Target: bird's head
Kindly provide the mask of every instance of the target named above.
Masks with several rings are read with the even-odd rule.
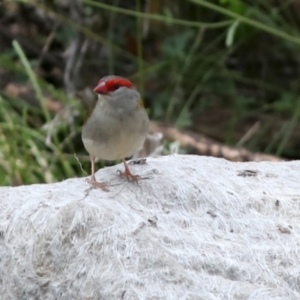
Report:
[[[143,107],[143,103],[138,92],[132,82],[125,78],[113,75],[109,75],[99,80],[98,84],[93,91],[99,94],[99,98],[104,97],[110,102],[114,102],[116,105],[129,108],[139,107]]]

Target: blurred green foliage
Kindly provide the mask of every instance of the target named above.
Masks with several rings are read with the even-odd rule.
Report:
[[[299,91],[300,3],[293,1],[257,0],[252,1],[230,0],[209,1],[205,0],[137,0],[127,1],[111,0],[101,1],[81,0],[49,1],[11,0],[1,4],[0,21],[0,185],[14,185],[56,181],[66,178],[84,175],[82,169],[89,173],[89,160],[81,142],[80,135],[86,103],[86,87],[93,88],[101,77],[112,73],[127,77],[134,81],[144,98],[152,119],[171,123],[180,128],[188,128],[234,147],[246,133],[259,121],[260,127],[244,144],[249,150],[270,153],[289,158],[299,159],[299,116],[300,108]],[[62,108],[72,108],[57,122],[50,121],[57,118],[57,110],[48,108],[58,102]],[[22,87],[32,88],[28,95],[12,91]],[[46,143],[51,123],[54,129],[51,135],[51,143]],[[81,167],[74,153],[82,163]]]

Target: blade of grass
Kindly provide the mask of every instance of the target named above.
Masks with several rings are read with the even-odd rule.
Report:
[[[277,149],[276,154],[277,156],[281,156],[282,153],[285,149],[287,143],[290,138],[292,133],[296,126],[300,115],[300,97],[298,100],[298,103],[291,120],[288,123],[284,132],[283,138]]]
[[[176,84],[181,84],[182,80],[192,61],[192,58],[194,54],[200,45],[204,37],[205,31],[204,27],[198,31],[197,37],[196,35],[194,42],[189,51],[183,64],[182,71],[177,80]],[[188,111],[189,107],[194,99],[194,94],[191,98],[191,95],[188,100],[189,101],[186,101],[184,106],[179,114],[175,123],[175,126],[179,124],[180,120],[186,111]],[[166,120],[170,121],[170,119],[173,114],[174,105],[173,101],[170,101],[170,103],[167,109],[167,111],[166,115],[168,119]],[[173,93],[173,95],[175,91],[175,87]],[[173,97],[170,98],[173,99]]]
[[[112,11],[110,14],[109,18],[108,31],[108,39],[110,44],[113,44],[114,31],[115,19],[116,13]],[[114,74],[114,54],[112,50],[108,51],[108,70],[109,74]],[[114,2],[114,6],[118,6],[119,0],[115,0]]]
[[[46,103],[44,98],[42,94],[42,91],[40,87],[36,77],[30,64],[23,50],[18,42],[19,41],[13,40],[12,44],[22,63],[25,69],[33,87],[35,91],[37,98],[39,101],[45,118],[48,123],[51,119],[51,117],[49,112],[46,106]]]
[[[138,85],[138,88],[140,92],[142,99],[144,95],[144,76],[142,72],[143,68],[143,54],[142,35],[142,23],[140,18],[137,18],[136,23],[136,31],[137,43],[138,63],[138,70],[140,73]],[[141,6],[140,0],[136,0],[136,11],[140,12]]]
[[[135,17],[149,19],[158,21],[166,23],[170,25],[179,25],[193,27],[198,27],[215,28],[226,27],[232,23],[232,21],[225,21],[212,23],[208,23],[195,21],[191,21],[173,18],[168,17],[170,16],[165,16],[157,14],[150,14],[132,10],[126,9],[105,4],[89,0],[83,0],[83,2],[92,6],[101,8],[106,10],[113,11],[126,15],[134,16]]]
[[[293,36],[276,28],[269,26],[257,21],[244,16],[240,15],[239,14],[212,3],[202,0],[186,0],[188,1],[208,8],[212,10],[220,13],[229,17],[237,20],[241,22],[249,25],[253,27],[269,33],[273,35],[281,38],[288,41],[293,42],[297,44],[300,44],[300,38],[295,36]]]

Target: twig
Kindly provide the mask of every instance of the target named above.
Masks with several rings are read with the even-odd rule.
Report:
[[[260,128],[260,123],[258,120],[246,133],[238,142],[236,145],[238,147],[240,147],[254,135]]]
[[[90,42],[88,38],[87,39],[86,37],[81,45],[80,50],[77,57],[75,66],[73,72],[73,81],[76,83],[79,75],[83,60],[88,49]]]
[[[178,141],[181,147],[192,148],[194,152],[200,155],[208,155],[218,157],[222,157],[229,160],[234,161],[283,161],[284,159],[275,156],[262,153],[253,153],[243,148],[236,149],[216,142],[205,137],[197,133],[192,132],[188,131],[179,131],[176,127],[164,124],[163,123],[151,122],[150,128],[152,132],[159,132],[163,133],[164,137],[169,140],[174,140]]]
[[[72,72],[75,62],[77,54],[77,52],[80,46],[79,40],[78,38],[76,39],[71,41],[68,50],[68,57],[64,73],[64,83],[66,88],[67,94],[71,99],[74,96],[75,92],[75,85],[73,79]]]
[[[35,70],[36,73],[38,71],[41,64],[46,54],[47,54],[50,47],[55,36],[55,34],[60,24],[60,22],[56,22],[53,27],[53,28],[46,41],[39,57],[38,60]]]
[[[75,152],[74,155],[74,156],[76,160],[79,165],[82,172],[87,176],[88,176],[87,172],[85,172],[80,161],[79,160]]]

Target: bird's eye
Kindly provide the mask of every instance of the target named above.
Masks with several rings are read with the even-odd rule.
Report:
[[[116,90],[122,86],[119,84],[114,84],[114,86],[113,86],[115,90]]]

